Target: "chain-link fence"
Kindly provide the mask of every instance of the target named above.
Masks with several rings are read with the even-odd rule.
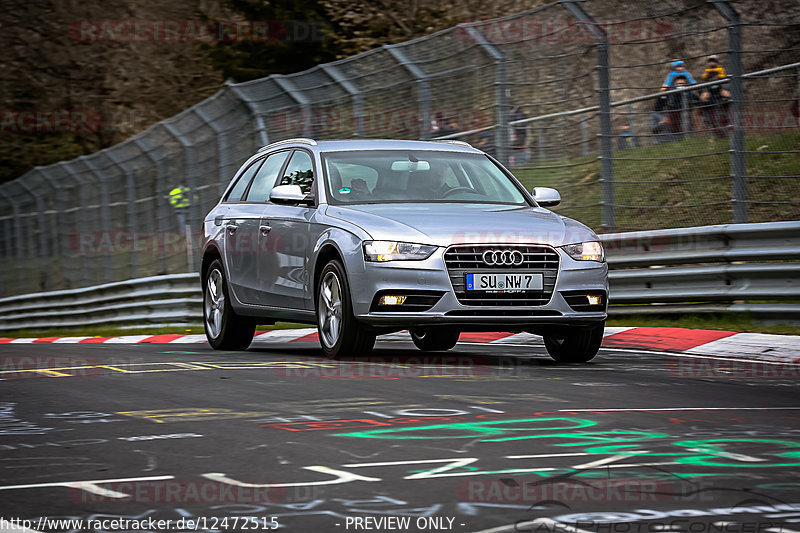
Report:
[[[530,163],[514,171],[528,185],[550,185],[559,187],[565,202],[555,210],[583,221],[600,231],[666,228],[737,222],[759,222],[800,218],[800,129],[798,125],[798,99],[800,95],[800,6],[785,9],[783,14],[744,1],[733,4],[740,14],[726,1],[664,1],[656,3],[627,3],[623,6],[609,2],[584,4],[603,33],[598,36],[597,48],[608,47],[608,62],[598,61],[597,72],[609,71],[609,84],[597,83],[598,97],[587,105],[571,104],[566,112],[539,115],[520,122],[528,127]],[[669,90],[685,83],[694,89],[673,94],[663,86],[673,69]],[[610,101],[604,110],[602,99],[607,87]],[[603,125],[601,120],[606,112],[609,120]]]
[[[654,6],[610,1],[600,4],[562,0],[511,17],[461,25],[413,41],[384,47],[290,76],[277,75],[240,84],[229,84],[212,97],[118,145],[89,156],[36,169],[1,187],[0,296],[81,286],[158,274],[184,272],[196,266],[197,229],[240,164],[260,146],[289,137],[340,138],[463,138],[509,165],[527,186],[558,186],[565,201],[557,210],[603,231],[683,226],[721,222],[799,219],[798,193],[800,131],[797,120],[799,27],[800,10],[767,20],[748,12],[738,17],[727,2],[665,0]],[[729,94],[724,102],[704,103],[700,88],[688,93],[659,92],[673,58],[680,58],[698,83],[701,69],[713,53],[726,71],[719,84]]]

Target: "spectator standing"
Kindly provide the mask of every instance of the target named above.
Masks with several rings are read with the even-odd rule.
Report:
[[[706,123],[714,135],[718,137],[726,137],[725,130],[729,122],[728,117],[728,107],[731,93],[720,84],[716,84],[703,88],[700,97],[701,112]],[[707,81],[712,82],[718,79],[719,74],[715,69],[708,73]]]
[[[698,96],[692,91],[683,91],[678,93],[674,93],[667,96],[667,105],[670,128],[672,132],[679,135],[693,131],[694,129],[692,109],[698,107],[700,102]],[[679,88],[689,86],[689,81],[685,75],[678,75],[674,81],[674,88]]]
[[[514,125],[512,131],[511,147],[509,161],[509,166],[518,166],[526,163],[530,160],[530,155],[527,149],[527,124]],[[527,116],[519,105],[513,105],[511,109],[510,120],[512,122],[527,119]]]
[[[631,133],[629,124],[622,124],[619,129],[620,133],[618,139],[618,149],[623,150],[634,147],[633,137]]]
[[[475,147],[496,158],[495,146],[493,140],[493,135],[491,130],[487,130],[480,133],[477,141]]]
[[[669,118],[666,113],[666,109],[669,98],[665,95],[657,99],[651,117],[651,131],[653,135],[653,145],[674,141],[678,138],[672,133],[669,122]]]
[[[716,54],[709,56],[707,62],[707,66],[700,78],[704,81],[713,81],[712,75],[719,79],[722,79],[726,77],[725,69],[719,64],[718,60],[718,56]]]
[[[684,76],[687,80],[689,84],[695,84],[696,82],[690,73],[686,70],[684,62],[681,60],[674,60],[671,65],[672,69],[667,76],[661,89],[663,91],[673,88],[676,80],[679,76]]]

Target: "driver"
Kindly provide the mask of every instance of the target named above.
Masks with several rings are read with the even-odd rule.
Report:
[[[446,193],[453,189],[446,184],[446,168],[434,167],[431,170],[431,178],[430,182],[431,190],[431,198],[440,199],[444,197]]]

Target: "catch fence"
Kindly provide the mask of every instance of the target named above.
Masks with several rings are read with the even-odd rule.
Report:
[[[528,186],[557,186],[565,200],[555,211],[579,219],[601,232],[799,219],[800,131],[798,119],[800,8],[765,20],[755,3],[737,3],[738,15],[727,1],[583,2],[564,0],[501,19],[459,25],[419,39],[381,48],[292,75],[276,75],[239,84],[230,83],[213,96],[115,146],[90,155],[33,170],[0,188],[0,297],[196,270],[199,225],[241,163],[260,146],[286,138],[461,138],[492,153]],[[682,96],[658,91],[673,58],[682,58],[697,81],[709,55],[716,54],[727,73],[721,84],[730,90],[725,113],[716,113],[708,127],[706,109]],[[653,131],[656,104],[665,96],[679,103],[666,111],[668,131]],[[187,187],[188,208],[170,203],[171,190]]]

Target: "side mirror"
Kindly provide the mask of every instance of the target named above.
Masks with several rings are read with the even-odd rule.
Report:
[[[561,201],[560,193],[555,189],[547,187],[535,187],[532,192],[535,201],[542,207],[557,206]]]
[[[313,205],[313,197],[302,192],[301,186],[294,184],[290,184],[288,185],[279,185],[273,188],[270,194],[270,201],[274,203],[285,204],[296,204],[300,203],[308,205]]]

